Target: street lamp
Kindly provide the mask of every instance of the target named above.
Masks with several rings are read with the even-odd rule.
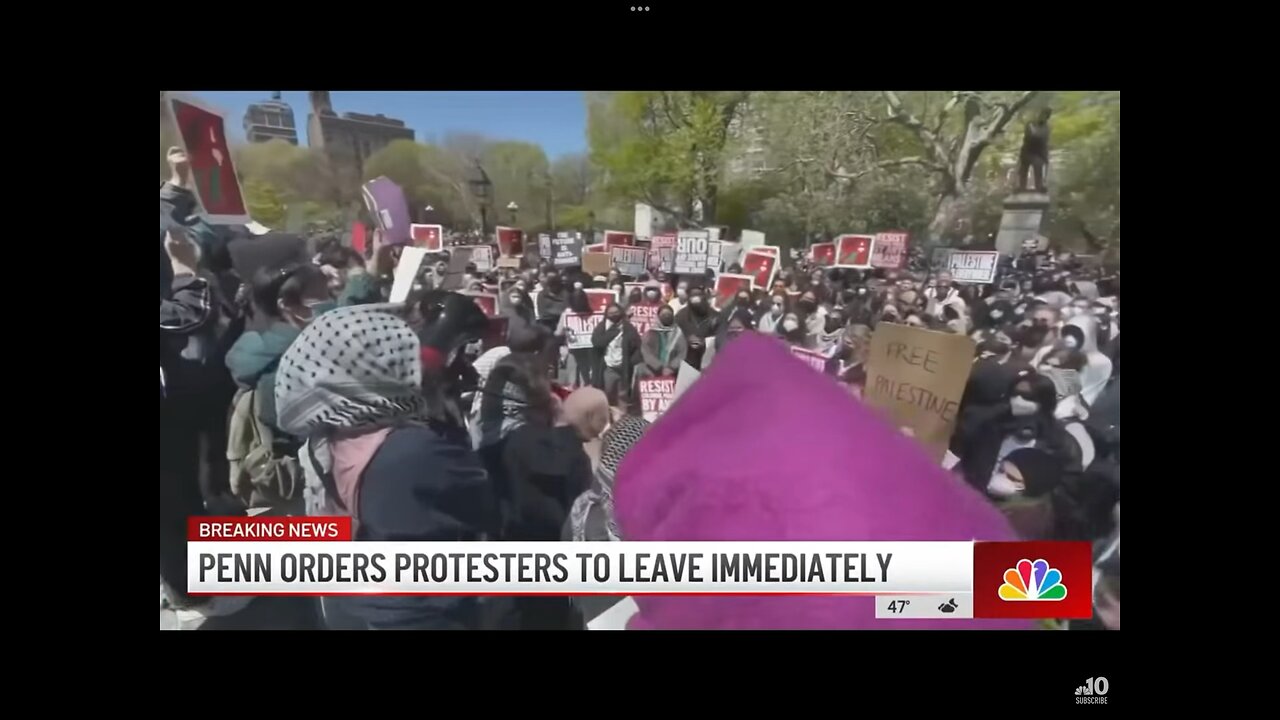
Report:
[[[514,201],[510,201],[506,208],[510,213],[512,227],[517,224],[517,214],[520,207]]]
[[[481,216],[481,231],[482,243],[487,239],[487,217],[488,205],[491,200],[492,190],[492,184],[477,158],[474,162],[474,167],[468,182],[474,195],[479,203]]]
[[[588,221],[587,236],[583,243],[587,244],[594,244],[594,228],[596,217],[593,209],[588,212]]]

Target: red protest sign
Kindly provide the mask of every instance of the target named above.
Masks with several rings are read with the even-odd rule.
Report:
[[[606,230],[603,235],[604,239],[603,244],[606,250],[610,250],[614,247],[619,246],[633,246],[634,234],[629,232]]]
[[[771,288],[773,279],[777,269],[777,256],[754,249],[748,252],[742,263],[743,274],[750,275],[753,279],[754,287],[764,289]]]
[[[652,378],[638,380],[638,392],[641,402],[643,417],[651,423],[668,410],[675,397],[675,388],[677,379],[674,377]]]
[[[721,274],[716,277],[715,290],[713,300],[713,307],[718,310],[726,307],[740,290],[750,292],[752,288],[752,275]]]
[[[886,232],[875,235],[873,249],[871,257],[871,266],[876,268],[901,269],[906,266],[908,258],[908,234],[904,232]]]
[[[867,235],[854,235],[848,234],[839,236],[836,241],[836,267],[860,269],[869,269],[874,237]]]
[[[168,93],[167,98],[178,132],[179,139],[189,161],[194,189],[206,219],[213,224],[246,224],[251,221],[235,169],[225,132],[223,115],[196,98]]]
[[[523,231],[517,228],[498,226],[495,230],[500,254],[505,257],[517,257],[523,255],[524,251],[523,240]]]
[[[810,248],[810,258],[813,263],[820,266],[831,266],[835,264],[835,243],[815,243]]]
[[[650,328],[658,323],[658,312],[663,303],[653,303],[643,302],[630,305],[627,312],[629,321],[642,337]]]
[[[421,247],[432,253],[443,251],[443,229],[441,225],[435,224],[410,224],[410,231],[411,245]]]
[[[591,244],[585,245],[583,251],[588,252],[604,253],[607,252],[607,246],[603,243],[597,243],[595,244]]]
[[[366,231],[364,225],[359,222],[355,222],[352,226],[351,234],[352,240],[352,248],[358,253],[363,256],[366,251]]]
[[[471,292],[464,292],[463,294],[472,297],[478,307],[480,307],[487,317],[494,318],[498,317],[498,298],[496,294],[492,294]]]
[[[825,373],[828,359],[822,353],[795,346],[791,346],[792,355],[804,362],[819,372]]]
[[[585,289],[588,301],[593,312],[603,312],[609,304],[618,300],[616,295],[612,290],[604,289]]]

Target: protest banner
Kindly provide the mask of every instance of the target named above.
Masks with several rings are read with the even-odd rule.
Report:
[[[639,238],[633,238],[633,246],[635,247],[644,249],[647,253],[650,248],[652,244],[650,239],[646,238],[643,239]]]
[[[777,256],[753,250],[747,253],[742,265],[743,273],[752,277],[753,281],[753,287],[768,290],[772,287],[772,282],[777,271]]]
[[[492,318],[498,317],[499,313],[498,307],[499,303],[497,294],[481,293],[468,291],[460,293],[472,297],[477,306],[480,307],[487,317]]]
[[[638,289],[643,292],[647,284],[646,282],[632,281],[624,282],[624,295],[629,297],[633,289]]]
[[[899,324],[883,323],[877,325],[871,341],[863,400],[868,405],[885,410],[895,426],[909,428],[937,462],[942,461],[954,430],[959,405],[973,362],[975,343],[965,335],[930,331]]]
[[[810,350],[796,346],[791,346],[792,355],[816,370],[821,373],[826,373],[829,359],[822,353],[814,350]]]
[[[552,239],[550,234],[544,233],[538,234],[538,247],[539,255],[542,260],[550,262],[553,258]]]
[[[708,231],[680,231],[677,236],[674,259],[673,271],[678,274],[691,274],[702,275],[708,266],[709,236]]]
[[[581,264],[583,272],[590,276],[594,276],[607,275],[611,267],[612,254],[605,252],[583,252],[581,258]]]
[[[810,259],[815,265],[829,267],[835,265],[835,243],[830,242],[824,243],[816,243],[811,246],[809,255]]]
[[[365,227],[361,222],[356,222],[352,224],[351,235],[351,247],[359,254],[363,257],[366,252],[366,232]]]
[[[410,218],[404,193],[400,186],[384,176],[381,176],[362,185],[362,196],[367,209],[382,233],[383,244],[391,245],[408,244],[410,240]]]
[[[836,262],[834,266],[840,268],[864,269],[871,268],[870,261],[873,250],[874,236],[864,235],[844,234],[839,236],[836,240]]]
[[[766,238],[765,233],[757,231],[744,229],[741,234],[740,241],[741,250],[745,253],[765,245]]]
[[[871,259],[871,266],[876,268],[895,269],[901,269],[906,266],[908,258],[908,234],[904,232],[885,232],[876,234]]]
[[[452,291],[462,289],[463,279],[468,264],[472,262],[473,251],[477,248],[469,247],[455,247],[450,252],[446,274],[439,289]]]
[[[714,240],[709,240],[707,245],[708,249],[706,269],[710,269],[715,273],[719,273],[723,267],[723,263],[721,251],[722,242]]]
[[[592,347],[592,335],[597,327],[604,317],[603,312],[583,313],[566,312],[562,315],[565,331],[566,347],[571,350],[580,349],[587,349]]]
[[[634,233],[636,238],[647,238],[652,236],[653,215],[651,206],[644,203],[636,203],[634,207]]]
[[[607,249],[604,243],[593,243],[584,245],[583,253],[589,252],[606,253]]]
[[[678,378],[672,377],[640,379],[637,384],[644,419],[650,422],[654,422],[664,413],[668,410],[675,398],[675,389]]]
[[[443,226],[436,224],[410,224],[411,245],[423,248],[432,253],[443,251]]]
[[[587,296],[588,302],[593,312],[603,312],[610,303],[617,302],[618,299],[614,291],[606,289],[586,289],[585,292]]]
[[[551,240],[552,248],[552,265],[558,268],[579,266],[582,264],[583,242],[580,233],[574,232],[560,232]]]
[[[654,303],[642,302],[632,304],[628,307],[627,314],[628,320],[642,337],[650,328],[658,323],[658,313],[663,304],[659,302]]]
[[[733,242],[722,241],[719,242],[720,250],[719,248],[720,267],[726,271],[734,264],[740,263],[742,255],[741,247],[739,243]]]
[[[499,226],[495,230],[496,237],[500,255],[507,257],[519,257],[524,254],[523,233],[522,229]]]
[[[402,303],[406,301],[415,283],[421,265],[427,254],[425,248],[413,247],[405,247],[401,254],[400,259],[395,271],[393,283],[388,300],[391,303]]]
[[[746,275],[729,274],[725,273],[716,277],[713,299],[713,307],[718,310],[725,308],[740,290],[750,292],[752,288],[752,276]]]
[[[226,136],[224,114],[194,97],[168,92],[165,97],[177,130],[178,139],[190,165],[194,191],[204,217],[209,223],[217,225],[231,224],[242,225],[251,221]]]
[[[522,264],[521,258],[517,257],[500,257],[495,265],[499,268],[508,268],[517,270],[521,268]]]
[[[751,251],[768,254],[776,258],[780,257],[780,249],[778,246],[766,245],[760,245],[751,249]]]
[[[637,277],[646,271],[647,250],[629,246],[615,245],[610,250],[612,267],[624,276]]]
[[[945,270],[950,273],[954,281],[981,284],[989,284],[994,282],[998,269],[999,252],[994,251],[953,251],[948,255]]]
[[[677,240],[677,236],[668,234],[652,236],[647,263],[648,269],[652,272],[662,271],[668,273],[673,273]]]
[[[677,373],[677,379],[673,396],[673,401],[681,396],[695,381],[699,379],[701,373],[686,362],[682,362]]]
[[[492,248],[487,245],[480,245],[471,247],[470,261],[475,264],[478,272],[485,273],[492,271],[494,267],[494,262]]]
[[[634,234],[622,231],[605,230],[603,237],[603,243],[607,251],[619,246],[630,246],[633,244]]]

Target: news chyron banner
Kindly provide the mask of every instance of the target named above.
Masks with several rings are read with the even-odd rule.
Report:
[[[1088,542],[623,542],[599,543],[523,542],[353,542],[350,517],[189,518],[188,527],[188,584],[191,595],[619,595],[824,595],[875,596],[877,618],[1090,618],[1092,608],[1092,559]]]

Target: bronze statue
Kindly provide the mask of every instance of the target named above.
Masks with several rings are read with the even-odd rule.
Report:
[[[1023,143],[1019,154],[1018,171],[1018,192],[1027,191],[1027,169],[1034,171],[1034,191],[1046,193],[1045,178],[1049,160],[1049,121],[1052,109],[1044,108],[1039,114],[1036,121],[1029,123],[1025,126]]]

